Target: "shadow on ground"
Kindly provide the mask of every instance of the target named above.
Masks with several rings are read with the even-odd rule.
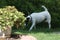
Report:
[[[49,33],[60,32],[60,28],[50,28],[52,29],[44,28],[37,28],[35,29],[34,29],[30,31],[27,29],[17,29],[16,31],[16,29],[11,32],[14,34],[26,34],[24,35],[31,33],[35,33],[33,34],[41,32],[42,33]]]

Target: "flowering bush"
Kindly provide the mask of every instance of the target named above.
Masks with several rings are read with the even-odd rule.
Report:
[[[0,26],[2,29],[6,29],[6,27],[11,27],[15,24],[19,24],[21,26],[23,26],[24,20],[25,18],[23,13],[18,11],[17,10],[14,6],[7,6],[4,8],[0,8]],[[15,21],[16,21],[16,22],[15,23]],[[19,22],[20,23],[18,23],[18,22]]]

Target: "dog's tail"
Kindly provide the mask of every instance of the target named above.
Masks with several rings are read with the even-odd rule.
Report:
[[[48,10],[43,4],[42,6],[45,10],[46,12]]]

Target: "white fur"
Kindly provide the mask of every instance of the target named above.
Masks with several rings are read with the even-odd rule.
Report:
[[[51,15],[49,13],[47,9],[45,6],[42,6],[46,10],[38,13],[33,13],[31,15],[27,16],[28,17],[30,18],[32,17],[32,26],[30,27],[29,31],[31,31],[34,26],[36,25],[36,23],[38,23],[41,22],[46,19],[46,22],[48,22],[48,25],[49,25],[49,30],[51,28],[51,24],[50,24],[51,23]],[[30,16],[32,16],[30,17]]]

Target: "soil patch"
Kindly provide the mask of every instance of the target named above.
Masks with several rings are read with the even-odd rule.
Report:
[[[16,34],[18,35],[14,34],[12,35],[10,36],[12,37],[1,39],[0,40],[38,40],[36,38],[30,35],[22,35]]]

